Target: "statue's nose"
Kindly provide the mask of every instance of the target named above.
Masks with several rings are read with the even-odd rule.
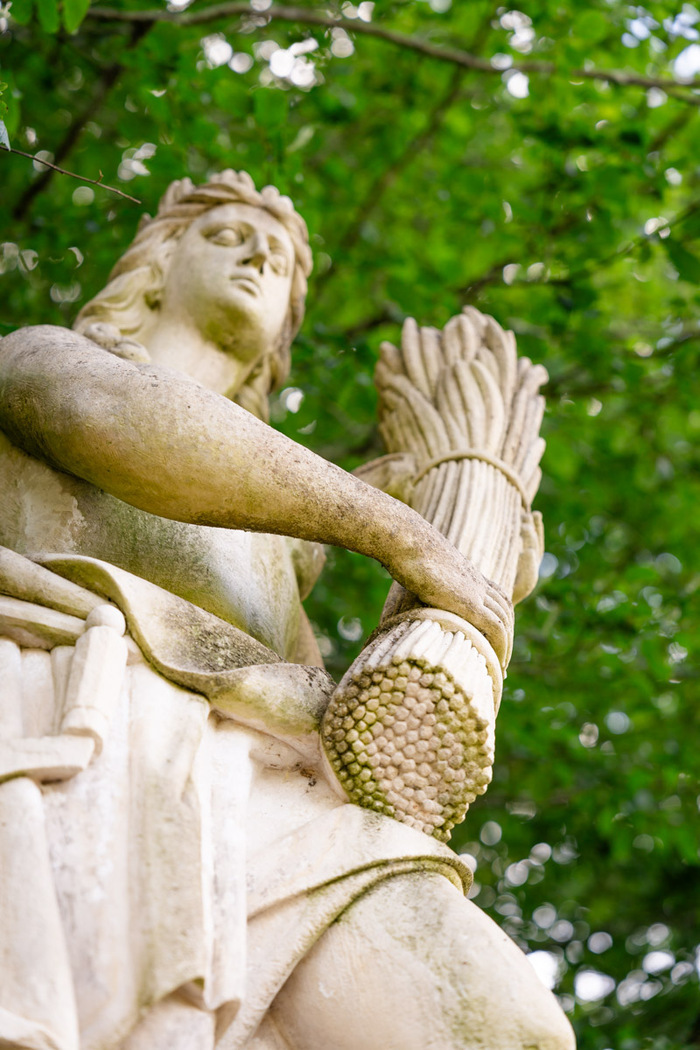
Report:
[[[256,267],[261,271],[265,262],[269,257],[269,246],[267,238],[265,234],[261,232],[255,232],[248,241],[246,246],[247,250],[243,262]]]

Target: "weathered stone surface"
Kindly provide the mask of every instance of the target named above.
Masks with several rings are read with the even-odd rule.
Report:
[[[457,549],[460,542],[415,504],[431,474],[455,473],[443,450],[388,445],[392,456],[362,473],[372,485],[320,459],[266,426],[268,392],[287,375],[290,341],[301,322],[310,260],[306,228],[288,200],[269,187],[258,193],[246,174],[227,172],[201,187],[176,182],[116,266],[107,288],[82,310],[74,332],[42,325],[0,339],[0,544],[0,729],[0,867],[0,1043],[33,1050],[276,1050],[571,1049],[574,1039],[565,1017],[516,947],[464,897],[472,874],[448,848],[420,830],[435,801],[420,783],[401,798],[410,774],[439,779],[436,806],[474,758],[473,789],[491,757],[494,721],[512,632],[512,602],[530,586],[540,540],[537,524],[500,540],[507,572],[493,583]],[[338,756],[354,731],[368,756],[367,769],[345,763],[361,785],[400,754],[402,765],[389,776],[395,815],[350,804],[320,748],[323,716],[334,691],[300,605],[323,565],[318,543],[336,543],[381,560],[404,590],[393,592],[382,631],[365,653],[383,677],[366,688],[380,694],[392,667],[407,684],[380,726],[388,738],[370,754],[368,711],[326,715]],[[410,333],[404,349],[405,378],[420,388],[435,337]],[[399,649],[382,662],[382,646],[426,643],[425,680],[409,691]],[[485,319],[484,344],[510,375],[514,350]],[[409,732],[436,748],[436,771],[418,769]],[[397,708],[410,693],[412,705],[403,739]],[[509,492],[504,513],[522,512]],[[466,459],[460,438],[446,448]],[[442,340],[451,355],[455,324]]]
[[[18,599],[0,596],[0,633],[5,637],[10,638],[27,647],[39,647],[49,650],[56,646],[75,642],[85,629],[84,621],[74,616],[59,612],[38,604]]]
[[[0,741],[0,781],[26,776],[37,781],[59,781],[71,778],[86,768],[95,751],[95,741],[91,732],[90,739],[79,739],[73,735],[57,737],[48,736],[37,738],[28,737],[10,741]]]
[[[100,603],[99,597],[91,592],[64,580],[16,552],[5,547],[0,547],[0,594],[23,600],[81,618],[87,617]]]
[[[516,601],[533,589],[544,547],[541,516],[530,508],[541,477],[539,462],[545,444],[538,434],[545,404],[537,389],[548,376],[543,368],[517,356],[514,335],[469,306],[440,330],[418,327],[412,318],[404,324],[400,349],[384,342],[375,377],[379,393],[380,432],[390,453],[360,473],[367,481],[403,497]],[[322,735],[325,752],[349,799],[388,814],[445,841],[477,796],[484,793],[493,775],[495,718],[512,643],[512,624],[499,658],[483,634],[458,617],[445,626],[446,613],[426,608],[395,582],[388,595],[380,628],[343,678],[327,709]]]

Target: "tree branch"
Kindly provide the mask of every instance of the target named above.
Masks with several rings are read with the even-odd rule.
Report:
[[[507,265],[515,261],[511,252],[511,254],[492,264],[488,270],[479,276],[473,278],[466,284],[456,289],[456,294],[460,297],[463,306],[475,301],[482,289],[502,278],[503,269]],[[547,230],[547,237],[550,242],[567,231],[577,222],[574,214],[565,214],[559,221]],[[550,179],[548,179],[536,189],[537,193],[553,193]],[[530,241],[524,246],[527,252],[532,251],[532,245]]]
[[[437,103],[430,112],[423,128],[406,145],[399,156],[376,177],[357,210],[355,216],[341,237],[333,252],[334,256],[342,257],[353,249],[359,240],[363,226],[369,215],[375,211],[386,192],[406,168],[427,146],[437,131],[446,113],[459,95],[464,74],[461,69],[456,69],[452,77],[447,92]],[[333,262],[330,267],[316,282],[315,291],[317,303],[327,282],[336,273],[336,266]]]
[[[97,186],[122,197],[137,204],[142,204],[140,200],[115,187],[105,184],[99,180],[95,180],[82,176],[58,166],[42,158],[20,150],[2,145],[1,148],[7,152],[19,155],[31,160],[57,172],[74,178],[82,182]]]
[[[631,254],[644,243],[648,242],[651,235],[641,233],[618,247],[609,253],[559,277],[545,277],[540,280],[531,281],[515,278],[511,283],[511,287],[534,284],[552,287],[568,286]],[[463,297],[465,303],[472,302],[482,289],[500,279],[504,266],[516,261],[512,255],[503,258],[490,266],[488,270],[472,279],[466,284],[454,290],[457,295]],[[671,229],[700,211],[700,197],[690,203],[669,220],[664,228]],[[569,216],[547,232],[550,240],[568,229],[572,225],[573,217]],[[527,243],[520,253],[522,258],[531,248]]]
[[[581,380],[582,372],[581,368],[577,365],[554,377],[550,378],[546,388],[546,397],[558,397],[564,395],[580,397],[591,396],[615,392],[610,381],[585,379]],[[690,342],[700,340],[700,329],[688,327],[670,342],[660,348],[655,345],[653,351],[653,356],[655,360],[671,358],[675,356],[677,350]],[[613,342],[617,342],[622,337],[614,335]],[[647,394],[647,399],[655,396]],[[659,341],[650,338],[650,342]],[[659,334],[659,338],[663,338],[663,334]]]
[[[369,214],[375,211],[384,195],[416,157],[422,153],[434,138],[447,114],[456,101],[467,96],[462,88],[466,75],[462,68],[457,67],[453,71],[446,91],[438,100],[428,115],[423,127],[404,147],[401,154],[375,179],[361,204],[356,210],[355,217],[345,231],[334,251],[334,256],[345,254],[354,248],[360,237],[363,225]],[[492,5],[478,27],[471,43],[472,49],[479,50],[486,41],[497,6]],[[337,270],[333,262],[330,267],[316,284],[315,292],[317,299],[328,281]]]
[[[550,278],[542,282],[551,285],[567,285],[591,274],[598,271],[602,267],[610,265],[616,261],[629,255],[649,239],[649,234],[641,233],[605,256],[581,267],[560,278]],[[690,203],[669,220],[664,228],[671,229],[700,211],[700,197]],[[523,283],[516,281],[512,283]]]
[[[683,130],[690,121],[695,115],[692,110],[679,110],[674,118],[663,128],[659,132],[650,144],[649,153],[659,151],[666,146],[671,139],[680,131]]]
[[[437,44],[388,29],[380,25],[331,15],[301,7],[273,6],[257,14],[248,3],[233,3],[213,4],[195,11],[178,13],[161,10],[124,11],[110,8],[91,7],[85,20],[109,21],[151,25],[159,21],[186,26],[201,25],[224,19],[246,16],[252,19],[259,19],[261,25],[274,20],[333,28],[341,28],[350,33],[374,37],[396,46],[418,52],[436,60],[500,77],[504,71],[494,67],[489,60],[457,48]],[[682,92],[700,89],[700,78],[678,80],[668,77],[648,77],[631,71],[592,69],[559,70],[554,63],[543,61],[525,61],[512,63],[510,70],[547,76],[562,76],[572,80],[596,80],[622,87],[658,88],[679,99],[700,106],[700,99]]]
[[[79,137],[86,123],[92,118],[103,102],[125,68],[123,64],[116,62],[103,70],[90,100],[81,113],[76,116],[68,128],[62,141],[53,152],[55,161],[60,161],[69,154]],[[13,209],[13,219],[20,220],[25,217],[33,201],[46,187],[52,178],[55,170],[62,170],[53,165],[48,165],[46,171],[28,186]],[[124,46],[124,50],[132,50],[150,28],[150,23],[133,25],[129,41]]]

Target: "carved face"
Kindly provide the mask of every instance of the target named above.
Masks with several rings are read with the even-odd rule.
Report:
[[[290,238],[283,226],[268,212],[246,204],[236,203],[219,206],[198,217],[189,227],[178,244],[167,272],[161,307],[164,314],[194,325],[204,336],[248,363],[276,346],[288,312],[294,264],[294,249]]]

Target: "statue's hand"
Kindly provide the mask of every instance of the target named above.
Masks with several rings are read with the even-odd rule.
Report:
[[[483,607],[484,619],[482,625],[475,621],[471,621],[485,635],[492,645],[504,669],[509,663],[512,653],[514,629],[514,617],[513,604],[504,591],[490,580],[484,578],[486,585],[486,594]]]
[[[496,584],[489,580],[467,559],[462,556],[440,533],[428,526],[430,533],[428,543],[425,536],[419,549],[411,548],[400,551],[397,543],[397,556],[390,559],[385,565],[396,580],[426,604],[461,616],[483,633],[494,649],[503,667],[507,665],[511,655],[514,623],[513,604],[507,596]]]
[[[144,346],[135,340],[123,336],[119,329],[114,325],[104,322],[94,322],[85,329],[83,334],[97,345],[124,360],[140,363],[150,363],[150,355]]]

